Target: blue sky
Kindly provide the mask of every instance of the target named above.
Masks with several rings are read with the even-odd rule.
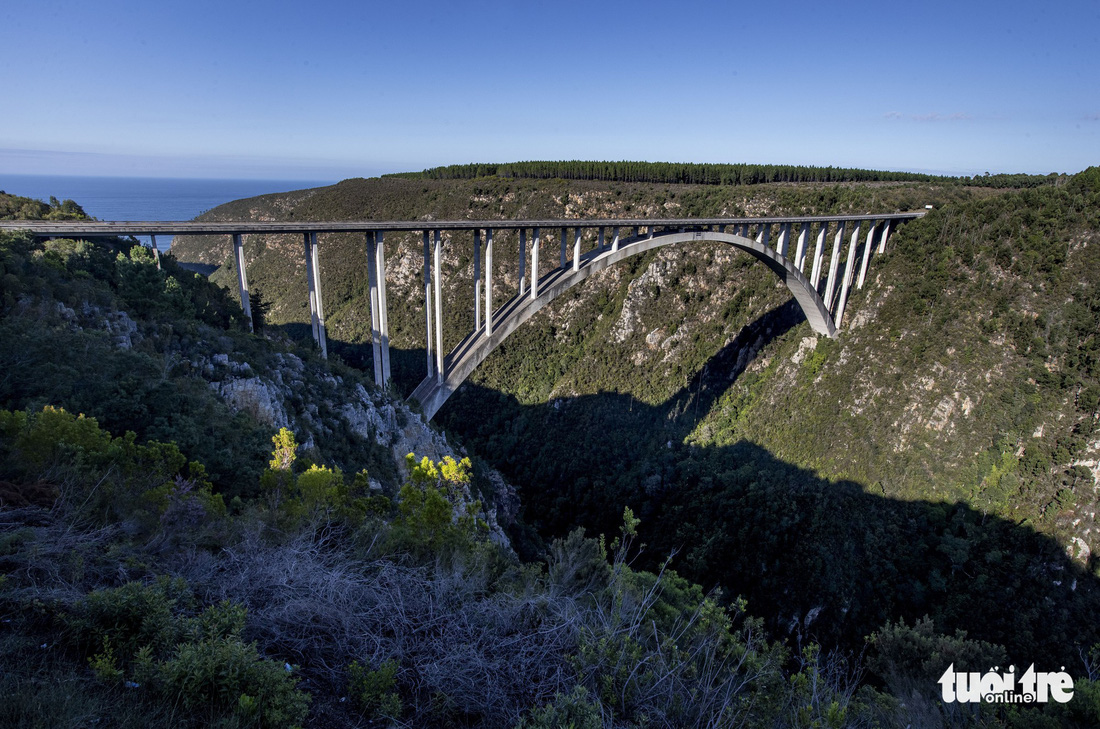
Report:
[[[833,165],[970,174],[988,172],[1074,172],[1100,162],[1100,2],[860,2],[414,2],[99,1],[95,3],[42,0],[0,7],[0,64],[5,79],[0,116],[0,173],[330,179],[464,162],[533,159],[609,159]]]

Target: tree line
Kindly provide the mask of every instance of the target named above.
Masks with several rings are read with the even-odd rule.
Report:
[[[567,161],[526,161],[500,164],[474,163],[435,167],[418,172],[396,173],[385,176],[412,179],[471,179],[483,177],[590,180],[653,183],[720,185],[746,185],[783,182],[955,182],[966,185],[1001,187],[1032,187],[1054,183],[1060,175],[1001,174],[966,177],[953,177],[907,172],[799,165],[688,163],[571,160]]]

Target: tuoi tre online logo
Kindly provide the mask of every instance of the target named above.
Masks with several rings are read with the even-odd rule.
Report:
[[[1073,698],[1073,680],[1063,668],[1058,672],[1036,672],[1033,664],[1017,679],[1015,666],[1010,666],[1006,673],[996,673],[1000,667],[995,667],[985,674],[974,672],[955,672],[952,663],[937,681],[941,686],[943,702],[975,703],[983,701],[987,703],[1045,703],[1051,699],[1060,703],[1066,703]]]

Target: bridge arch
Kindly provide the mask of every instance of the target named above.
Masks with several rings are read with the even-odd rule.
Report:
[[[806,277],[791,261],[763,242],[736,234],[702,230],[661,232],[624,239],[616,250],[593,250],[581,255],[579,265],[556,268],[539,279],[538,295],[520,294],[513,297],[492,314],[492,331],[487,337],[483,326],[471,333],[444,359],[443,376],[430,375],[421,382],[408,399],[419,403],[426,418],[431,419],[453,393],[488,356],[521,325],[537,312],[567,291],[593,275],[627,258],[662,247],[681,243],[710,241],[728,244],[747,253],[765,265],[783,281],[804,313],[814,332],[833,338],[838,330],[826,302]]]

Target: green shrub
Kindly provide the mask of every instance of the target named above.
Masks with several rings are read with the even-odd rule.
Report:
[[[578,685],[568,694],[556,694],[554,702],[534,710],[517,725],[517,729],[602,729],[603,724],[598,705],[588,699],[588,692],[584,687]]]
[[[356,661],[349,665],[348,693],[368,718],[399,718],[403,707],[401,700],[396,690],[396,675],[399,664],[394,660],[387,660],[382,663],[377,670],[369,670]]]
[[[136,245],[130,250],[129,255],[119,252],[116,258],[116,269],[119,295],[133,311],[147,315],[155,311],[160,311],[166,308],[162,299],[165,290],[166,278],[164,272],[158,267],[151,251],[143,246]]]
[[[117,651],[117,658],[124,665],[134,659],[140,649],[147,647],[158,653],[168,650],[185,636],[186,625],[178,616],[179,612],[190,605],[191,596],[183,580],[162,577],[152,584],[131,582],[116,588],[97,590],[86,595],[76,606],[68,621],[77,636],[77,643],[88,651],[107,644]]]
[[[117,684],[123,679],[123,672],[119,668],[109,637],[104,635],[103,640],[102,651],[88,658],[89,665],[97,678],[105,683]]]
[[[171,699],[192,710],[201,710],[212,715],[233,714],[255,722],[259,727],[284,727],[300,724],[306,717],[310,696],[296,688],[297,680],[283,664],[261,658],[254,643],[244,643],[237,639],[216,638],[181,644],[172,657],[161,666],[159,675],[163,690]]]
[[[221,603],[207,607],[198,618],[201,638],[205,640],[210,640],[222,638],[239,640],[246,624],[247,610],[244,606],[224,599]]]
[[[41,412],[31,414],[23,411],[0,411],[0,432],[11,445],[13,459],[22,465],[21,471],[28,476],[60,461],[104,454],[111,443],[110,434],[100,429],[96,419],[86,417],[82,414],[74,416],[63,409],[46,405]]]
[[[957,631],[953,637],[937,631],[932,620],[926,617],[916,621],[911,627],[903,621],[888,624],[870,636],[869,641],[873,650],[867,665],[891,686],[897,695],[903,695],[900,687],[912,684],[935,688],[934,683],[949,665],[955,665],[957,671],[986,671],[992,666],[1007,665],[1007,656],[1002,646],[967,638],[965,631]]]
[[[393,521],[389,546],[392,550],[406,552],[420,559],[448,558],[456,554],[466,554],[476,551],[487,544],[488,525],[481,517],[481,501],[468,501],[471,463],[467,457],[458,462],[449,455],[436,464],[426,457],[418,461],[411,452],[406,458],[410,476],[398,495],[398,514]]]
[[[96,677],[106,683],[120,684],[125,677],[131,686],[159,694],[190,711],[201,711],[204,721],[232,716],[249,726],[282,727],[300,724],[307,712],[309,696],[296,689],[297,680],[287,665],[260,657],[256,644],[241,641],[247,615],[245,607],[228,600],[209,606],[195,616],[193,596],[183,580],[163,577],[150,584],[131,582],[119,587],[94,591],[78,602],[67,622],[76,635],[76,642],[88,655],[88,663]]]

